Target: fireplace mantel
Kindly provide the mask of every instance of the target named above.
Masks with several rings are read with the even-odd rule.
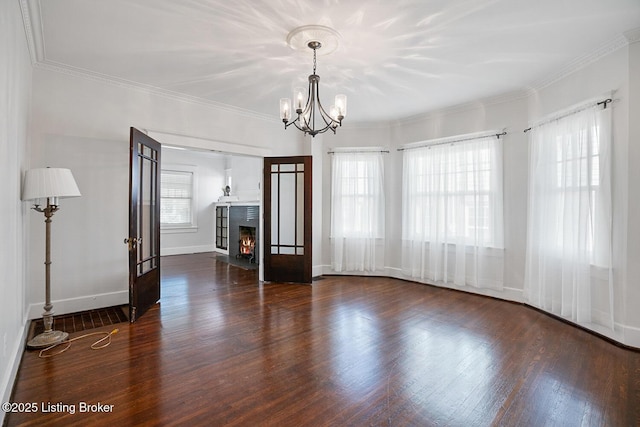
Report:
[[[221,201],[219,200],[218,202],[214,202],[213,205],[216,206],[260,206],[260,201],[249,201],[235,200]]]

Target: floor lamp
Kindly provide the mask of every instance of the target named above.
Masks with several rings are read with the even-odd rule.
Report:
[[[44,213],[45,219],[45,301],[43,317],[44,331],[27,342],[28,348],[44,348],[63,341],[68,338],[68,333],[60,331],[53,330],[53,314],[51,301],[50,270],[51,261],[50,256],[51,224],[53,215],[59,208],[59,198],[80,197],[79,190],[70,170],[61,168],[39,168],[26,171],[22,196],[22,201],[33,200],[32,209],[38,212]]]

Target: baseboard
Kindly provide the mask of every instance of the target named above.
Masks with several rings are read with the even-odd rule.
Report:
[[[178,255],[199,253],[208,252],[212,252],[216,251],[215,245],[200,245],[198,246],[175,247],[169,248],[161,248],[161,256]]]
[[[318,267],[324,275],[365,276],[374,276],[387,277],[460,291],[494,298],[522,304],[540,311],[583,329],[590,331],[619,345],[636,350],[640,349],[640,328],[617,323],[615,323],[613,330],[595,323],[578,323],[558,317],[554,314],[538,308],[529,304],[525,301],[522,289],[505,286],[501,291],[497,290],[467,286],[457,286],[444,283],[439,283],[435,284],[427,281],[423,281],[404,275],[399,268],[384,267],[384,270],[377,272],[336,272],[332,270],[330,265],[323,265]],[[596,313],[597,320],[604,324],[604,314]]]
[[[320,265],[318,266],[312,266],[312,277],[318,277],[323,275],[324,274],[325,266]]]
[[[128,304],[129,298],[129,291],[122,291],[100,294],[79,297],[70,299],[56,300],[52,302],[53,306],[54,315],[73,313],[94,309],[119,305]],[[28,319],[33,319],[42,317],[44,302],[29,305],[28,314]]]
[[[626,346],[632,347],[636,349],[640,349],[640,328],[623,325],[616,323],[615,325],[616,331],[619,331],[623,338],[622,341],[615,337],[610,337],[607,335],[610,338],[622,342]]]
[[[26,317],[23,321],[22,332],[15,341],[10,354],[12,355],[6,370],[7,375],[3,377],[3,382],[0,386],[0,390],[2,390],[2,402],[10,402],[16,378],[20,365],[23,352],[25,347],[29,329],[30,321]],[[0,425],[4,425],[4,419],[6,414],[4,411],[0,411]]]

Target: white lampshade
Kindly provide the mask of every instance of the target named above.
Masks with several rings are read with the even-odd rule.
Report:
[[[78,197],[81,196],[79,189],[70,170],[63,168],[39,168],[26,171],[24,182],[22,196],[23,201],[38,199],[43,199],[55,197],[62,198]]]

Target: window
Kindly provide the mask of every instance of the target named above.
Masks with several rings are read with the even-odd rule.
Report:
[[[580,204],[580,197],[585,199],[595,227],[600,227],[607,224],[601,224],[601,216],[597,207],[600,203],[600,160],[599,125],[590,125],[589,129],[583,128],[578,129],[573,133],[567,133],[566,128],[561,135],[557,135],[551,146],[544,148],[552,150],[555,145],[555,163],[551,166],[555,168],[556,182],[555,191],[550,192],[555,201],[549,200],[547,207],[557,212],[557,207],[563,205]],[[602,256],[596,256],[597,251],[593,233],[588,230],[585,234],[585,250],[592,255],[591,263],[596,264],[603,264]],[[549,249],[558,253],[563,250],[567,236],[562,232],[556,229],[550,241]],[[607,264],[608,260],[603,262]]]
[[[612,240],[611,131],[611,110],[594,106],[582,107],[532,128],[529,135],[530,149],[528,223],[524,293],[527,300],[533,305],[576,322],[594,322],[613,328],[613,277],[611,263]]]
[[[431,241],[440,240],[447,243],[472,242],[472,245],[502,248],[502,197],[501,172],[501,152],[499,140],[495,138],[485,138],[485,140],[422,147],[418,149],[405,150],[403,193],[403,238],[410,240]]]
[[[450,143],[440,143],[414,148],[406,148],[403,155],[402,212],[403,271],[410,276],[432,281],[452,282],[456,284],[498,288],[502,288],[502,256],[503,238],[502,193],[502,141],[494,136],[482,137]]]
[[[375,271],[383,266],[383,242],[385,231],[385,220],[383,160],[381,152],[379,148],[377,151],[365,152],[335,152],[332,159],[331,222],[332,267],[336,271]]]
[[[194,171],[188,170],[177,170],[163,169],[161,172],[161,210],[160,208],[161,226],[164,229],[179,228],[191,228],[196,227],[194,211]]]

